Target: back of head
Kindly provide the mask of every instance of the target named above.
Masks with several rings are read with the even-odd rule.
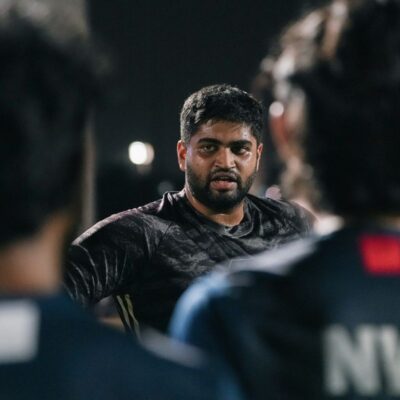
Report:
[[[308,182],[313,181],[316,191],[310,191],[312,199],[324,208],[342,215],[365,216],[377,214],[400,214],[400,173],[398,153],[400,146],[398,111],[400,104],[400,0],[336,0],[331,5],[313,12],[290,28],[282,38],[282,49],[272,68],[276,96],[285,103],[292,104],[300,99],[303,104],[303,114],[297,125],[298,142],[301,149],[304,167],[300,173],[306,173]]]
[[[253,97],[246,92],[235,87],[223,84],[205,87],[194,93],[186,99],[182,109],[180,118],[181,132],[181,138],[185,143],[189,142],[191,137],[198,129],[201,125],[210,121],[225,121],[242,123],[248,125],[251,129],[253,135],[257,138],[257,143],[261,142],[262,129],[263,121],[261,104]]]
[[[25,1],[2,1],[0,5],[0,183],[1,190],[0,203],[0,246],[35,233],[52,213],[67,208],[75,198],[82,170],[84,129],[96,87],[96,76],[92,54],[85,35],[64,15],[58,15],[53,9],[51,13],[44,5],[33,0]]]

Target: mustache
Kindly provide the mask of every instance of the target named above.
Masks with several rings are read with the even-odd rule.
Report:
[[[214,180],[224,180],[237,182],[241,182],[241,178],[240,177],[235,171],[229,170],[230,169],[226,170],[219,169],[212,172],[209,176],[209,182],[213,181]]]

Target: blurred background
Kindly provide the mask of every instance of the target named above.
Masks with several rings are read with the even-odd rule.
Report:
[[[108,85],[108,100],[102,104],[95,116],[94,127],[94,138],[97,149],[94,218],[98,220],[112,213],[137,206],[158,198],[167,190],[180,190],[183,185],[183,174],[179,171],[176,160],[176,143],[179,137],[179,112],[186,97],[203,86],[218,83],[229,83],[249,91],[260,61],[275,41],[280,30],[290,21],[321,1],[281,0],[253,0],[249,1],[219,0],[148,0],[144,1],[120,0],[70,0],[80,5],[82,13],[86,14],[90,28],[103,45],[113,60],[113,76]],[[268,163],[264,163],[262,178],[268,179]],[[267,137],[264,158],[268,160],[269,148]],[[259,190],[264,190],[263,185],[258,184]]]

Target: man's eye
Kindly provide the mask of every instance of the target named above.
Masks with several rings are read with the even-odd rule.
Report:
[[[232,147],[232,152],[235,154],[240,155],[244,154],[249,151],[250,151],[250,148],[247,146],[239,146],[235,147]]]
[[[202,145],[200,148],[201,151],[209,153],[210,152],[212,152],[216,150],[216,146],[212,144],[204,144],[206,145]]]

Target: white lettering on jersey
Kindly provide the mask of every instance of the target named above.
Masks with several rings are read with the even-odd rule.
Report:
[[[379,390],[379,381],[375,348],[375,329],[372,327],[364,327],[356,329],[353,340],[351,336],[346,329],[340,326],[331,326],[324,334],[323,340],[324,344],[325,375],[326,389],[332,395],[345,395],[349,388],[349,385],[353,385],[355,391],[363,395],[371,395],[375,393]]]
[[[379,337],[382,354],[383,369],[384,375],[388,388],[388,393],[391,395],[400,395],[400,358],[399,337],[398,330],[394,327],[390,326],[386,326],[381,328]]]
[[[23,300],[18,301],[6,301],[0,302],[0,364],[5,363],[25,362],[30,360],[36,355],[38,348],[40,317],[39,311],[34,303]]]
[[[397,328],[389,325],[385,326],[361,325],[351,332],[345,327],[338,325],[334,325],[325,330],[323,337],[325,376],[325,389],[327,393],[333,396],[345,395],[351,390],[360,395],[370,396],[385,392],[391,395],[400,395],[400,359],[399,336]]]

